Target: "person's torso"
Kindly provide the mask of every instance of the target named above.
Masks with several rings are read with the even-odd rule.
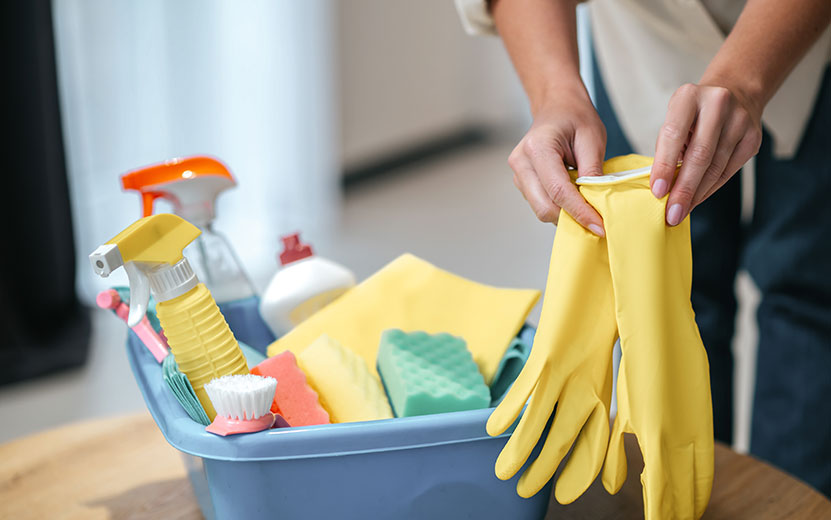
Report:
[[[656,135],[664,119],[668,101],[676,89],[684,83],[697,83],[710,61],[714,57],[738,18],[744,6],[744,0],[593,0],[590,4],[595,55],[612,103],[622,127],[636,151],[643,154],[653,154]],[[831,30],[827,30],[799,63],[766,108],[762,121],[774,138],[774,149],[778,156],[790,156],[795,152],[811,112],[822,75],[831,55]]]

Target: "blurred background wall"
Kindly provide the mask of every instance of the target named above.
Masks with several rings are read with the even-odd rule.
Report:
[[[97,291],[115,281],[92,277],[85,255],[140,216],[138,196],[121,191],[119,175],[134,168],[178,156],[208,153],[226,161],[238,179],[239,187],[219,198],[217,227],[226,233],[255,278],[264,279],[275,269],[274,255],[280,234],[300,227],[313,237],[325,234],[337,216],[338,161],[336,67],[336,13],[333,3],[324,0],[231,2],[203,1],[54,0],[54,7],[60,89],[78,255],[78,289],[89,303]]]
[[[121,191],[118,176],[130,169],[182,155],[209,153],[224,159],[238,178],[239,188],[219,198],[217,227],[228,235],[259,286],[274,272],[273,256],[280,234],[301,228],[310,240],[325,246],[336,232],[341,179],[384,170],[398,161],[500,135],[517,135],[530,123],[522,91],[499,39],[465,36],[451,0],[249,1],[238,2],[204,1],[53,0],[60,93],[77,248],[78,288],[87,303],[99,289],[120,281],[96,279],[86,267],[86,254],[139,216],[138,196]],[[587,20],[581,15],[581,40],[585,48]]]
[[[338,90],[341,113],[341,158],[347,173],[385,157],[406,152],[414,147],[455,139],[467,132],[496,130],[525,124],[524,97],[500,41],[495,38],[471,38],[464,33],[451,0],[406,1],[352,0],[333,4],[337,11],[337,59],[340,80]]]

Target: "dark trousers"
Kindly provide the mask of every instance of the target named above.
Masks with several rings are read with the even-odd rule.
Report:
[[[754,402],[752,410],[751,453],[780,467],[831,496],[831,67],[827,68],[812,118],[795,157],[780,161],[772,156],[772,137],[765,131],[756,163],[753,221],[744,226],[740,220],[741,195],[739,174],[692,212],[693,285],[691,298],[701,336],[709,355],[715,436],[726,443],[732,443],[734,362],[731,349],[737,305],[733,287],[738,269],[746,269],[762,293],[757,318],[759,334]],[[607,158],[633,152],[617,121],[598,70],[595,65],[596,106],[608,132]]]

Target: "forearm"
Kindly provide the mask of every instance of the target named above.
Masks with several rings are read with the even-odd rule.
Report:
[[[759,114],[781,85],[794,67],[823,32],[831,20],[831,0],[749,0],[727,39],[702,76],[700,84],[726,87]]]
[[[576,31],[576,6],[578,2],[574,0],[497,0],[492,3],[492,11],[497,28],[526,91],[534,114],[541,108],[552,95],[560,95],[566,91],[589,97],[579,75],[579,64]]]

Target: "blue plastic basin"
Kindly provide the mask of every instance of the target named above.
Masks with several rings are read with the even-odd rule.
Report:
[[[492,409],[487,409],[376,421],[280,429],[223,438],[205,432],[204,427],[190,419],[164,383],[160,366],[131,331],[126,347],[132,370],[151,414],[168,442],[183,453],[191,482],[205,517],[209,519],[352,519],[536,519],[544,517],[550,496],[550,483],[532,499],[524,499],[515,494],[516,478],[505,482],[494,477],[494,461],[507,440],[508,433],[493,439],[485,433],[485,423]]]

